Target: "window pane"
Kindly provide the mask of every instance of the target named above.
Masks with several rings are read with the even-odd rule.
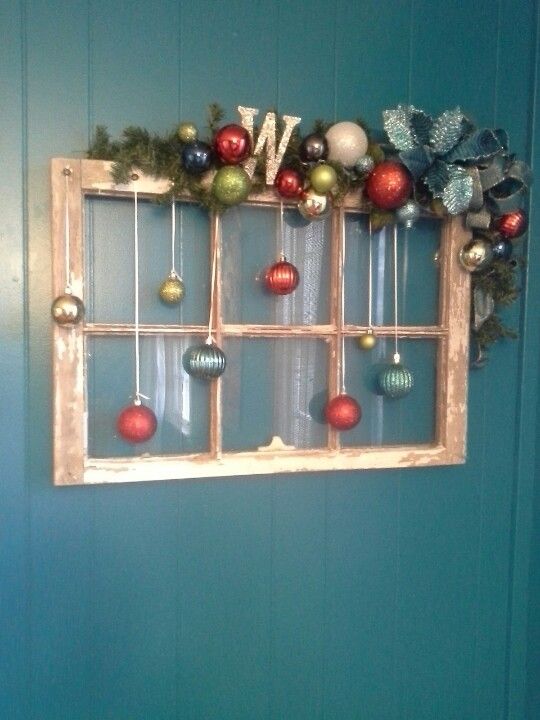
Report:
[[[184,282],[185,292],[183,300],[177,305],[167,305],[159,298],[159,288],[171,271],[171,206],[139,199],[139,250],[140,322],[151,324],[206,324],[208,320],[209,279],[210,275],[209,246],[209,217],[207,212],[190,203],[176,203],[176,228],[175,265]],[[102,198],[88,197],[85,204],[86,222],[86,266],[85,287],[87,318],[89,322],[132,323],[134,315],[134,204],[131,198]]]
[[[384,397],[380,392],[377,381],[378,373],[391,362],[394,351],[393,339],[379,339],[375,348],[367,353],[358,347],[355,339],[346,339],[345,351],[346,391],[357,399],[362,408],[362,420],[354,429],[341,433],[342,446],[353,446],[432,443],[435,439],[435,413],[437,341],[429,339],[413,339],[401,340],[399,346],[402,362],[413,374],[413,387],[410,393],[403,398],[395,399]]]
[[[434,258],[439,247],[441,222],[428,218],[420,218],[409,231],[400,225],[398,232],[398,325],[438,325],[439,283],[439,270]],[[368,215],[356,213],[347,213],[345,231],[345,320],[346,324],[368,325],[369,291],[369,242]],[[371,243],[372,255],[372,325],[394,325],[394,313],[393,226],[387,226],[380,231],[372,233]]]
[[[209,384],[192,378],[183,370],[182,361],[183,354],[190,345],[202,342],[203,338],[186,337],[182,338],[158,335],[141,337],[141,393],[149,397],[149,401],[143,401],[155,412],[158,422],[157,430],[152,440],[138,445],[128,444],[117,435],[115,424],[118,413],[131,402],[135,387],[134,358],[134,341],[132,337],[87,337],[87,368],[88,450],[91,457],[131,456],[147,453],[156,455],[201,452],[208,451],[208,428]]]
[[[284,324],[323,324],[329,322],[330,218],[307,224],[296,209],[284,210],[283,245],[280,236],[280,209],[275,207],[243,206],[229,210],[223,217],[222,231],[223,265],[223,315],[225,323]],[[296,266],[300,274],[300,283],[293,293],[283,296],[272,295],[264,288],[264,270],[277,261],[282,248],[288,261]]]
[[[322,398],[326,398],[327,376],[327,344],[321,340],[295,338],[259,339],[228,339],[224,346],[228,361],[227,369],[223,377],[223,450],[255,449],[268,444],[274,435],[279,436],[285,444],[301,448],[324,447],[327,441],[327,427],[321,422],[319,412],[313,412],[314,405],[318,408]]]

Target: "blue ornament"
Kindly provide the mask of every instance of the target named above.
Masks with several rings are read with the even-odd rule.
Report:
[[[197,140],[186,144],[182,150],[182,163],[184,168],[188,173],[195,174],[201,174],[210,169],[213,157],[213,152],[211,147],[206,143]]]
[[[493,244],[492,248],[493,254],[493,258],[506,261],[510,259],[513,251],[513,244],[510,239],[502,238]]]
[[[216,344],[205,344],[189,347],[183,357],[183,364],[184,368],[189,375],[199,379],[210,380],[221,376],[225,370],[226,366],[226,358],[225,354]]]
[[[387,397],[395,399],[404,397],[410,392],[413,386],[413,375],[409,370],[398,362],[388,366],[381,371],[378,376],[378,383],[381,393]]]

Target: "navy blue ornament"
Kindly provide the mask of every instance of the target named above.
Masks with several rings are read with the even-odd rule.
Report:
[[[502,238],[493,244],[492,251],[493,249],[493,258],[506,261],[510,259],[513,251],[513,244],[510,239]]]
[[[186,144],[182,150],[182,163],[184,168],[188,173],[195,174],[201,174],[210,169],[213,158],[213,152],[211,147],[206,143],[197,140]]]
[[[220,377],[226,369],[226,358],[225,354],[217,345],[205,343],[200,345],[189,347],[183,357],[183,362],[184,368],[189,375],[198,379],[209,380]]]

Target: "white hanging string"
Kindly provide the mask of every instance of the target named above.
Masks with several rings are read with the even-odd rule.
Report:
[[[342,211],[341,237],[340,250],[341,254],[340,261],[341,293],[341,304],[339,321],[340,325],[341,339],[341,360],[340,367],[341,393],[345,395],[345,376],[346,372],[345,349],[345,336],[343,332],[345,316],[345,271],[344,273],[345,263],[346,235],[345,212]]]
[[[368,325],[370,332],[372,329],[372,262],[372,229],[371,216],[369,216],[368,224],[369,230],[369,239],[368,237],[369,249],[368,262],[369,266],[368,287]]]
[[[397,267],[398,263],[397,242],[398,232],[397,223],[394,223],[393,230],[393,253],[394,287],[394,354],[393,359],[396,364],[400,362],[400,356],[398,348],[398,272]]]
[[[218,249],[221,238],[219,232],[215,239],[212,258],[211,278],[210,299],[209,321],[208,326],[208,335],[205,343],[209,345],[213,344],[212,327],[214,316],[214,300],[217,269],[217,259]],[[218,231],[214,230],[215,234]]]
[[[72,173],[71,169],[67,165],[63,170],[65,185],[64,208],[64,234],[65,266],[65,294],[72,294],[72,283],[70,259],[70,233],[69,210],[69,179]]]
[[[176,204],[173,199],[171,206],[171,270],[170,274],[172,278],[177,276],[175,265],[175,250],[176,228]]]
[[[283,203],[281,200],[280,205],[280,212],[279,235],[280,259],[281,261],[285,260],[284,243],[284,210]]]
[[[184,277],[183,276],[183,236],[184,238],[183,231],[183,213],[184,209],[182,203],[180,205],[180,226],[179,255],[179,264],[180,278]]]
[[[136,189],[134,189],[134,291],[135,299],[134,303],[135,323],[135,379],[136,385],[134,402],[137,406],[141,404],[140,381],[140,347],[139,324],[139,248],[138,215],[138,194]],[[138,179],[135,175],[131,177],[134,182]]]

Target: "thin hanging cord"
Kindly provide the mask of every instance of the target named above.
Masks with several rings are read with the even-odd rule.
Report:
[[[183,207],[181,202],[180,207],[180,226],[179,255],[179,264],[180,278],[184,277],[183,276]]]
[[[134,191],[134,273],[135,313],[135,373],[136,387],[134,401],[136,405],[141,405],[140,380],[140,348],[139,325],[139,248],[138,225],[138,194],[136,188]]]
[[[341,378],[341,393],[345,395],[345,376],[346,372],[345,351],[345,337],[343,333],[345,314],[344,308],[345,306],[345,279],[344,275],[345,261],[346,233],[345,222],[345,212],[342,212],[341,237],[340,250],[341,254],[340,261],[341,291],[341,298],[340,319],[339,317],[341,336],[341,365],[340,370]]]
[[[73,172],[71,170],[67,165],[63,170],[65,182],[64,211],[64,227],[65,261],[65,290],[66,294],[72,294],[72,284],[70,260],[70,233],[69,210],[69,178]]]
[[[398,348],[398,279],[397,262],[398,258],[397,247],[397,238],[398,234],[397,223],[394,223],[393,230],[393,243],[394,287],[394,344],[395,348],[394,359],[393,357],[395,363],[399,363],[400,359]]]
[[[171,206],[171,271],[170,273],[171,277],[177,276],[175,265],[175,249],[176,227],[176,205],[173,199]]]
[[[285,260],[284,245],[284,212],[283,203],[281,200],[280,205],[280,213],[279,236],[280,256],[280,260]]]
[[[215,239],[212,261],[211,276],[210,305],[208,329],[208,335],[205,343],[209,345],[213,343],[212,331],[212,327],[214,311],[214,299],[217,268],[217,260],[218,246],[220,242],[220,236],[219,233]],[[218,232],[215,228],[214,233]]]
[[[372,230],[371,215],[369,218],[369,236],[368,240],[369,244],[369,251],[368,262],[369,266],[368,287],[368,325],[370,332],[372,328]]]

